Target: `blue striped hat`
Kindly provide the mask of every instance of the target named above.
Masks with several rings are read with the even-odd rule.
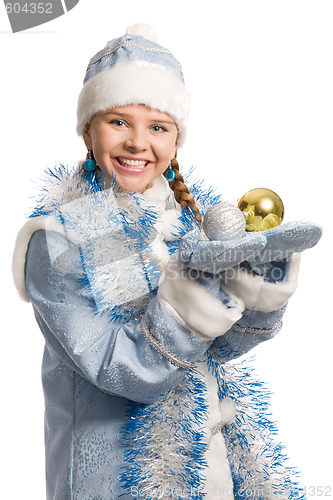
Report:
[[[108,42],[105,48],[97,53],[90,61],[86,71],[83,87],[79,95],[77,113],[77,134],[82,135],[85,126],[97,112],[120,106],[131,104],[142,104],[170,115],[178,127],[178,145],[180,146],[184,143],[187,127],[189,108],[189,98],[184,82],[181,65],[169,51],[156,43],[156,35],[152,28],[143,24],[137,24],[127,29],[126,35]]]

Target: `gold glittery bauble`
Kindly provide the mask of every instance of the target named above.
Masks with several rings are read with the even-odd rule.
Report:
[[[242,211],[246,218],[246,231],[260,231],[272,228],[281,224],[284,216],[284,206],[280,197],[274,192],[265,188],[257,188],[249,191],[241,198],[238,204],[238,208]]]

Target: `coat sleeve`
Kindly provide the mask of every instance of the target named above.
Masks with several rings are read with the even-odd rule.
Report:
[[[197,337],[180,324],[159,302],[155,296],[149,303],[143,322],[138,320],[124,323],[98,311],[93,297],[85,285],[85,275],[81,261],[79,248],[67,241],[63,235],[52,231],[38,230],[33,235],[29,244],[26,262],[26,285],[28,294],[32,303],[37,321],[47,343],[67,365],[100,389],[110,394],[116,395],[144,403],[155,401],[159,396],[179,383],[186,371],[205,353],[211,342]],[[60,270],[54,264],[54,255],[62,253],[62,245],[66,250],[65,262]],[[49,256],[51,247],[53,256]]]
[[[220,349],[220,355],[225,362],[240,357],[261,343],[274,338],[278,333],[282,326],[282,320],[287,304],[276,311],[268,312],[255,311],[246,309],[244,310],[242,318],[236,323],[222,336],[216,338],[213,343],[213,347]]]
[[[253,272],[247,264],[228,269],[221,277],[198,271],[191,273],[192,279],[187,279],[188,273],[179,268],[177,255],[170,259],[166,269],[164,281],[161,283],[159,291],[160,299],[168,311],[198,337],[204,339],[211,338],[214,348],[220,347],[221,360],[228,361],[244,354],[259,344],[274,337],[281,330],[283,316],[289,299],[296,289],[300,258],[300,254],[294,254],[291,258],[265,266],[260,274]],[[196,307],[189,307],[189,302]],[[189,293],[185,294],[187,288]]]
[[[266,271],[260,275],[250,272],[249,268],[240,266],[227,271],[221,281],[221,290],[236,297],[244,303],[244,310],[241,318],[233,324],[228,332],[214,341],[214,347],[219,347],[224,360],[227,361],[238,357],[246,353],[259,344],[276,336],[282,326],[283,316],[290,298],[297,288],[297,281],[300,263],[300,254],[296,253],[289,258],[279,262],[268,265]]]

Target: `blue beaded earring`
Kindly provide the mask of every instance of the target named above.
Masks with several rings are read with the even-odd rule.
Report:
[[[169,166],[167,173],[166,171],[165,177],[168,182],[172,182],[175,178],[175,172],[172,167],[171,160]]]
[[[93,156],[93,154],[91,150],[88,150],[88,151],[85,162],[84,163],[84,169],[88,172],[93,172],[96,170],[97,166],[96,162]]]

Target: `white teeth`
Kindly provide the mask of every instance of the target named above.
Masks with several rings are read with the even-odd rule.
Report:
[[[143,169],[146,165],[149,162],[142,160],[132,160],[123,158],[119,158],[118,160],[121,165],[131,168],[136,169]]]

